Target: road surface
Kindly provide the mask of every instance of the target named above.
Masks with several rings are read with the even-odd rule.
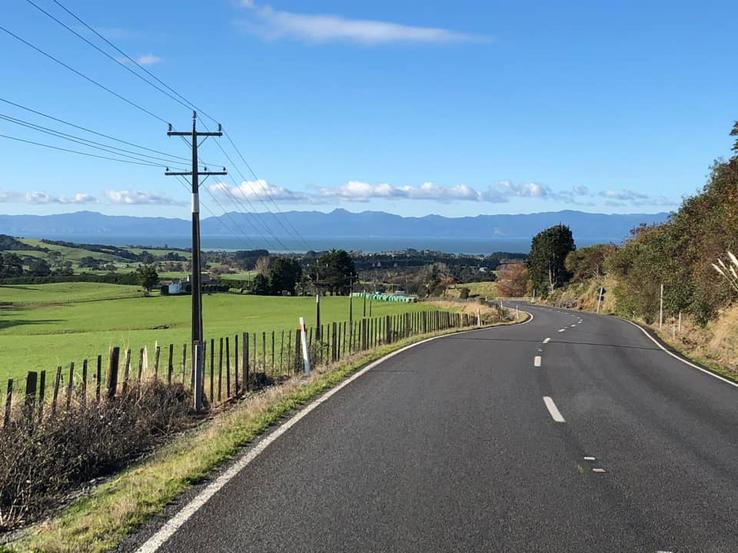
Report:
[[[138,538],[143,551],[272,552],[617,552],[738,552],[738,388],[687,365],[664,352],[637,327],[609,317],[526,306],[535,316],[528,324],[477,331],[441,338],[405,351],[374,368],[319,405],[268,447],[189,517],[180,517],[176,531],[157,548],[151,532]]]

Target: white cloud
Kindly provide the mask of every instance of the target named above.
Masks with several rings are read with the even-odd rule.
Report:
[[[151,65],[161,62],[162,58],[153,54],[149,53],[150,54],[144,54],[136,58],[136,62],[141,65]]]
[[[118,190],[109,190],[104,193],[111,204],[122,205],[184,205],[184,202],[178,201],[168,197],[153,193],[142,191]]]
[[[275,201],[296,201],[305,200],[308,198],[303,194],[291,191],[285,188],[272,185],[262,179],[252,181],[242,181],[238,186],[230,186],[223,183],[214,184],[209,187],[210,192],[232,201],[233,199],[250,201],[255,200],[259,201],[271,199]]]
[[[65,205],[77,205],[97,203],[97,199],[91,195],[83,193],[77,193],[72,196],[54,196],[45,192],[35,191],[28,192],[0,191],[0,203],[14,203],[36,205],[46,205],[50,204]]]
[[[241,0],[241,5],[249,10],[255,15],[257,22],[252,21],[246,22],[246,28],[267,38],[272,39],[289,37],[311,42],[321,43],[335,41],[352,42],[367,45],[374,45],[401,42],[412,43],[433,43],[478,42],[487,40],[487,37],[440,28],[413,26],[378,20],[352,19],[336,15],[305,14],[276,10],[267,5],[258,5],[252,0]]]
[[[402,186],[396,186],[384,183],[373,184],[357,181],[350,181],[342,186],[335,188],[319,188],[319,196],[325,199],[331,198],[363,202],[373,199],[399,199],[432,200],[445,202],[454,201],[480,201],[484,198],[478,191],[466,185],[462,184],[450,187],[443,187],[430,182],[426,182],[416,187],[406,185]]]

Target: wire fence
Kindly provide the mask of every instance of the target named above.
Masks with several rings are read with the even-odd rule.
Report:
[[[17,417],[52,417],[58,413],[67,411],[74,405],[111,400],[122,394],[128,394],[143,382],[152,380],[193,390],[195,381],[191,344],[155,344],[153,350],[111,347],[107,356],[99,355],[94,359],[57,367],[54,371],[29,371],[23,380],[8,379],[2,398],[2,423],[6,428]],[[253,391],[280,383],[303,371],[300,329],[280,329],[268,331],[252,332],[247,331],[210,339],[203,344],[204,371],[203,400],[212,408]],[[320,367],[339,362],[353,355],[415,336],[451,329],[478,325],[480,320],[474,315],[436,310],[427,310],[329,323],[306,328],[306,339],[311,365]]]

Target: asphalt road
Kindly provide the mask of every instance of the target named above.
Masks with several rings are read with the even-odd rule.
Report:
[[[636,327],[612,318],[533,307],[534,321],[521,326],[495,328],[442,338],[405,351],[363,375],[320,405],[269,446],[183,523],[158,551],[249,552],[467,552],[738,552],[738,389],[686,365],[662,351]]]

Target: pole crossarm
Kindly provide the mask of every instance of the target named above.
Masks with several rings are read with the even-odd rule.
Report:
[[[200,176],[223,176],[229,174],[225,171],[199,171],[196,173]],[[178,172],[166,171],[164,176],[192,176],[194,172]]]

